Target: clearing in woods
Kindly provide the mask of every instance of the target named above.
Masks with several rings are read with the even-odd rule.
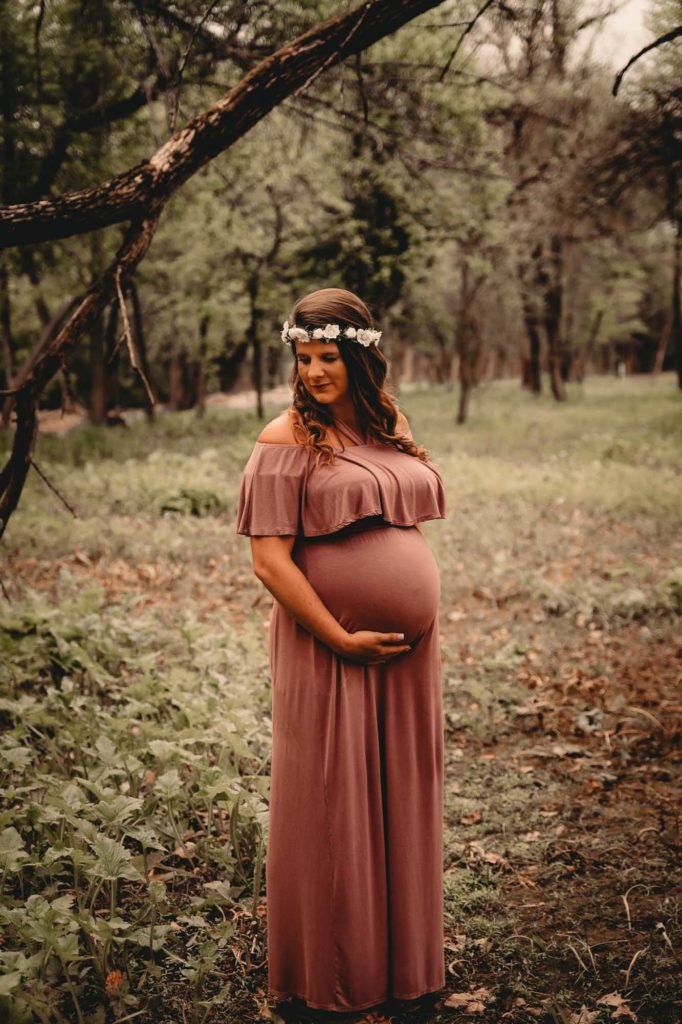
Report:
[[[602,1024],[614,1020],[672,1024],[682,1018],[679,788],[682,649],[681,400],[671,375],[622,381],[598,378],[570,387],[566,406],[522,393],[516,382],[496,381],[475,393],[468,426],[453,426],[455,395],[442,389],[409,392],[399,397],[417,439],[428,447],[446,479],[449,519],[423,525],[440,565],[447,777],[445,867],[447,989],[428,1005],[405,1004],[331,1019],[429,1021],[465,1019],[513,1024]],[[124,633],[143,665],[130,654],[116,686],[134,686],[138,700],[154,657],[160,659],[159,679],[175,674],[165,699],[212,727],[221,706],[191,682],[222,646],[228,651],[223,690],[255,713],[244,724],[246,749],[261,757],[266,777],[269,735],[266,634],[271,599],[251,572],[248,541],[235,535],[233,518],[238,477],[260,426],[253,414],[215,407],[202,422],[182,413],[106,433],[88,428],[40,440],[36,461],[79,512],[75,521],[34,473],[5,540],[5,617],[29,645],[17,622],[50,620],[64,652],[82,594],[93,594],[94,660],[110,658]],[[200,994],[209,1022],[282,1020],[265,998],[265,903],[250,894],[257,853],[245,843],[239,868],[245,875],[217,918],[232,921],[231,937],[205,955],[202,979],[157,955],[157,971],[144,979],[153,1012],[136,1018],[161,1023],[189,1019]],[[229,866],[203,853],[196,822],[189,814],[162,861],[166,893],[159,924],[206,918],[206,940],[217,917],[196,901],[203,887],[223,877]],[[81,740],[95,759],[109,756],[98,736],[137,750],[104,716],[113,681],[82,694],[100,702],[97,722],[81,707]],[[173,739],[162,717],[145,725],[138,755],[159,757],[158,773],[174,763],[163,744]],[[133,883],[121,883],[117,913],[126,920],[140,901]],[[137,1003],[116,1004],[118,976],[106,981],[116,1020]],[[288,1011],[287,1020],[321,1020],[326,1014],[298,1007]],[[31,691],[31,680],[14,678],[9,696]],[[69,688],[78,687],[82,665],[71,669]],[[142,997],[139,975],[129,994]],[[64,1011],[73,1012],[64,988]],[[282,407],[270,404],[267,419]]]

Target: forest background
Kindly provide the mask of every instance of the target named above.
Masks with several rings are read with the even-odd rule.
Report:
[[[545,370],[555,398],[565,398],[565,384],[592,371],[682,372],[680,298],[679,107],[680,53],[675,41],[659,47],[630,70],[614,98],[614,70],[593,55],[618,13],[619,4],[488,4],[471,32],[461,35],[478,8],[464,3],[442,5],[357,57],[327,70],[205,166],[169,202],[147,255],[127,287],[131,331],[156,400],[172,409],[202,408],[207,394],[253,385],[257,391],[285,382],[290,367],[278,333],[295,297],[330,281],[363,292],[382,328],[393,381],[461,382],[459,419],[466,419],[470,390],[480,380],[516,375],[537,392]],[[254,63],[337,9],[316,3],[274,4],[57,3],[4,5],[1,35],[3,164],[0,203],[23,204],[92,186],[141,163],[182,124],[207,109]],[[61,239],[56,217],[41,241],[5,251],[0,264],[0,333],[6,386],[19,383],[116,252],[123,233],[117,225]],[[127,408],[149,406],[147,391],[125,357],[120,303],[116,294],[90,325],[86,337],[45,390],[45,407],[84,406],[92,423],[104,423]],[[647,8],[652,40],[679,23],[679,2],[658,0]],[[2,416],[7,424],[13,400],[7,398]]]
[[[270,700],[265,641],[270,603],[233,528],[239,475],[262,423],[288,403],[289,354],[279,335],[296,296],[329,283],[349,287],[369,300],[390,366],[389,384],[446,479],[449,520],[424,526],[441,567],[447,787],[445,868],[448,986],[436,1008],[395,1007],[391,1020],[481,1019],[519,1024],[600,1024],[619,1019],[672,1024],[680,1017],[679,767],[682,540],[679,523],[682,356],[681,280],[680,0],[643,3],[645,36],[603,61],[604,41],[624,9],[616,2],[549,0],[369,3],[289,92],[245,133],[175,180],[166,142],[271,58],[286,80],[279,49],[328,18],[353,17],[353,3],[182,0],[0,0],[0,334],[3,376],[0,490],[2,544],[0,639],[0,1018],[15,1022],[245,1022],[282,1019],[266,997],[264,864],[269,784]],[[615,80],[641,45],[659,44]],[[153,153],[160,192],[146,191]],[[355,41],[359,48],[337,64],[332,54]]]

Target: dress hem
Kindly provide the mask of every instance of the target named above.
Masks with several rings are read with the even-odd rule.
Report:
[[[269,989],[268,994],[278,999],[288,999],[297,998],[303,1000],[309,1008],[341,1012],[353,1012],[381,1004],[392,998],[406,1000],[415,999],[427,994],[438,991],[445,987],[445,982],[430,988],[423,989],[411,994],[392,993],[362,1004],[350,1006],[342,1006],[316,1003],[309,1000],[305,996],[298,993],[281,992]]]

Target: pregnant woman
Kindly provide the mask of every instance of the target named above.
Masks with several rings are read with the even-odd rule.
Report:
[[[269,637],[273,732],[269,828],[266,859],[269,991],[278,1001],[296,997],[315,1009],[344,1011],[363,1009],[393,999],[411,1000],[444,987],[443,879],[443,737],[441,663],[438,626],[440,579],[435,558],[417,523],[445,517],[443,481],[384,385],[387,367],[367,306],[351,292],[327,287],[299,299],[281,335],[294,356],[292,407],[265,426],[242,473],[236,532],[250,536],[254,571],[275,599]]]

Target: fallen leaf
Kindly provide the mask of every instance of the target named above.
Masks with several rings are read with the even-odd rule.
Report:
[[[481,810],[478,810],[471,813],[472,814],[463,815],[459,820],[461,825],[469,825],[478,823],[482,820],[483,814]]]
[[[578,1013],[570,1012],[570,1016],[569,1018],[570,1024],[593,1024],[593,1023],[599,1015],[600,1011],[589,1011],[583,1003],[579,1012]]]
[[[628,1017],[636,1021],[637,1019],[636,1015],[628,1005],[626,1000],[618,993],[613,992],[604,996],[597,1000],[598,1004],[614,1007],[614,1011],[612,1014],[612,1019],[618,1019],[624,1017]]]
[[[456,993],[450,994],[444,1002],[444,1006],[461,1008],[468,1012],[482,1012],[486,1009],[484,1003],[490,998],[491,994],[487,989],[481,987],[472,992]]]

